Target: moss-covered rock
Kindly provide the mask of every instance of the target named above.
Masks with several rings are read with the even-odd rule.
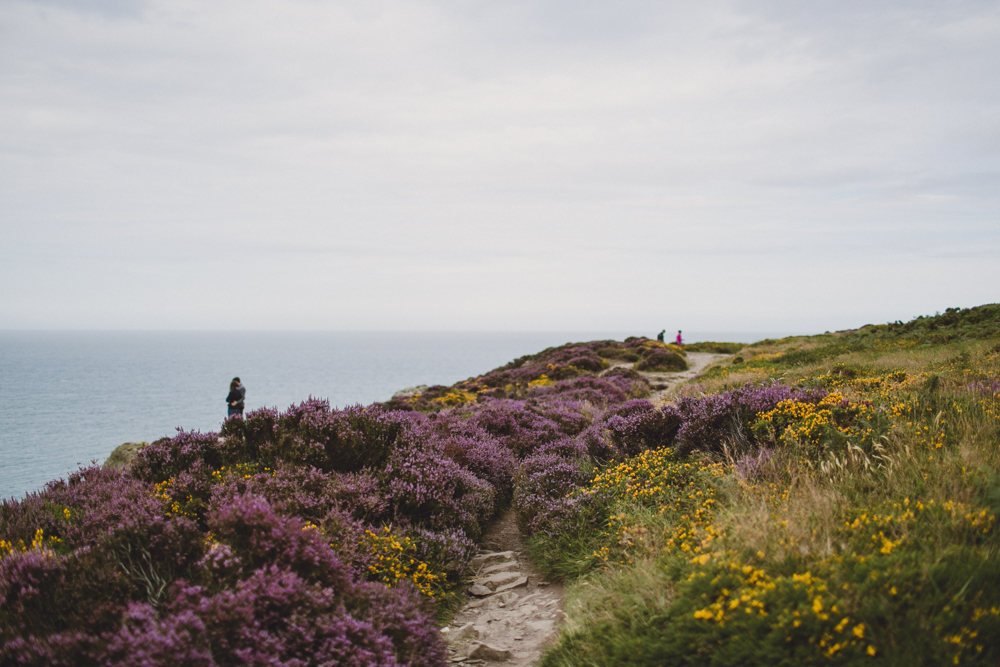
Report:
[[[123,468],[130,465],[138,451],[148,445],[148,442],[142,441],[140,442],[127,442],[115,448],[104,463],[102,467],[109,468]]]

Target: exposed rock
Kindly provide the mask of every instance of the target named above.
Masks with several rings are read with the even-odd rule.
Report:
[[[512,551],[502,551],[500,552],[494,552],[476,555],[471,560],[471,565],[474,567],[481,567],[492,563],[495,561],[509,561],[514,560],[516,554]]]
[[[419,386],[410,387],[397,391],[392,395],[392,399],[403,398],[410,397],[422,393],[428,389],[428,385],[417,385]]]
[[[495,593],[499,593],[523,586],[526,586],[528,583],[528,578],[525,576],[519,576],[517,579],[510,583],[505,584],[496,588]]]
[[[446,639],[449,643],[456,642],[468,638],[479,638],[479,631],[475,628],[473,623],[469,622],[449,633]]]
[[[478,643],[469,654],[469,659],[479,659],[491,661],[501,661],[510,659],[513,655],[511,651],[495,647],[482,643]]]
[[[146,441],[140,442],[127,442],[115,448],[103,464],[104,468],[122,468],[127,466],[132,462],[139,450],[148,445]]]
[[[517,570],[520,565],[515,561],[509,561],[487,567],[482,570],[481,574],[485,575],[489,575],[500,572],[507,572]]]
[[[485,586],[494,591],[498,590],[498,587],[511,583],[521,577],[521,572],[503,572],[494,574],[487,577],[475,580],[475,584]]]
[[[490,595],[494,592],[491,589],[483,585],[477,583],[472,585],[468,590],[469,594],[478,597],[482,597]]]

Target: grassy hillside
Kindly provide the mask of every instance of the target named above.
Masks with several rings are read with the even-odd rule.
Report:
[[[996,664],[1000,658],[1000,562],[995,556],[1000,493],[997,451],[1000,422],[1000,306],[986,306],[848,332],[765,341],[747,347],[714,342],[703,349],[734,355],[687,385],[668,403],[653,405],[642,369],[685,369],[690,350],[642,338],[570,344],[542,351],[449,387],[433,387],[380,404],[336,410],[315,398],[281,411],[266,408],[226,422],[220,433],[183,432],[145,446],[125,469],[88,467],[18,501],[0,502],[0,664],[145,666],[259,664],[444,665],[448,658],[435,623],[457,604],[485,523],[512,506],[539,566],[571,583],[570,617],[559,642],[544,658],[546,665]]]
[[[671,447],[608,466],[573,493],[578,510],[555,517],[533,540],[534,551],[549,569],[573,580],[568,627],[544,665],[996,664],[1000,658],[1000,565],[996,516],[1000,509],[1000,306],[993,305],[834,334],[763,341],[740,350],[734,363],[714,368],[685,389],[686,396],[660,409],[710,427],[711,437],[685,442],[683,428]],[[791,394],[771,406],[752,405],[761,392],[782,390]]]

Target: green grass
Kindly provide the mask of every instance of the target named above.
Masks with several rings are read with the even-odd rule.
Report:
[[[736,474],[733,459],[690,461],[701,469],[719,466],[723,474],[700,479],[697,488],[715,500],[700,512],[675,510],[676,496],[661,492],[638,496],[601,480],[592,483],[609,495],[601,530],[589,532],[587,545],[535,540],[532,553],[568,579],[567,624],[558,643],[545,655],[542,665],[892,665],[997,664],[1000,660],[1000,521],[1000,395],[982,388],[1000,379],[1000,306],[988,306],[895,324],[866,327],[858,331],[766,341],[741,349],[744,362],[716,367],[697,380],[699,394],[770,379],[797,386],[822,386],[848,402],[810,408],[788,405],[759,427],[762,443],[776,454],[753,479]],[[681,474],[634,459],[629,474],[679,488],[686,483]],[[838,438],[838,447],[818,446]]]

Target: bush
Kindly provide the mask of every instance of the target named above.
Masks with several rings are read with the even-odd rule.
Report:
[[[532,525],[537,514],[554,502],[560,500],[589,480],[593,473],[593,467],[587,458],[567,458],[555,452],[548,452],[528,457],[522,464],[517,475],[514,500],[514,508],[517,514],[519,524],[527,531]]]
[[[748,442],[752,440],[751,426],[757,415],[774,409],[780,401],[793,400],[805,403],[816,403],[827,394],[826,389],[798,390],[777,384],[748,385],[704,397],[683,397],[669,408],[682,422],[677,434],[678,451],[685,454],[697,450],[720,454],[734,442]]]
[[[684,358],[675,352],[661,349],[653,348],[645,352],[642,357],[634,366],[635,370],[649,372],[666,371],[670,372],[688,370],[688,365]]]
[[[493,516],[495,507],[493,487],[456,463],[435,446],[423,446],[397,451],[389,461],[383,474],[382,484],[391,507],[395,521],[409,522],[437,531],[461,530],[471,539],[478,540],[484,522]]]

